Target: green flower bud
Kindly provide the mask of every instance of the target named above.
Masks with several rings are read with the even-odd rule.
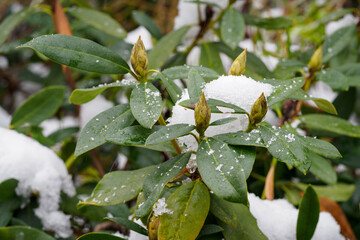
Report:
[[[314,53],[311,58],[309,63],[309,67],[310,71],[311,71],[315,72],[320,70],[322,66],[322,46],[320,45]]]
[[[194,110],[195,112],[195,117],[196,129],[200,136],[203,136],[210,123],[211,114],[211,110],[206,101],[204,93],[202,93],[202,95],[196,105]]]
[[[141,39],[141,37],[140,35],[138,40],[134,45],[132,49],[131,56],[130,61],[131,59],[131,64],[135,72],[136,73],[140,76],[145,76],[146,70],[148,66],[148,60],[146,51],[143,43]]]
[[[267,112],[267,102],[263,92],[258,99],[255,102],[252,107],[251,112],[249,117],[249,121],[252,126],[254,126],[258,123],[260,123],[265,116]]]
[[[247,49],[245,49],[235,60],[232,64],[230,69],[228,73],[228,75],[232,75],[237,76],[243,75],[245,73],[246,61],[246,57]]]
[[[159,217],[155,217],[153,216],[150,221],[148,228],[148,232],[149,238],[151,240],[157,240],[158,238],[158,233],[159,221]]]

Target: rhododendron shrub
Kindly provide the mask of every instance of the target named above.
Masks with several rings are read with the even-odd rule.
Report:
[[[22,102],[6,119],[12,119],[3,125],[11,129],[0,129],[0,181],[0,207],[8,209],[0,221],[0,238],[15,239],[19,236],[40,239],[149,239],[153,240],[240,239],[351,239],[355,236],[350,224],[359,229],[358,188],[358,172],[354,170],[338,175],[333,166],[360,167],[352,157],[357,155],[360,133],[355,109],[356,89],[360,82],[359,47],[359,26],[353,21],[324,36],[318,37],[328,22],[350,13],[353,9],[344,9],[326,14],[318,5],[312,21],[320,26],[313,29],[293,16],[259,17],[255,2],[251,13],[240,1],[208,2],[179,2],[179,14],[173,31],[163,34],[154,21],[144,12],[133,11],[131,17],[142,27],[126,37],[125,29],[108,14],[91,8],[84,2],[64,3],[52,0],[49,5],[36,3],[6,17],[0,25],[0,44],[6,40],[10,31],[19,23],[38,14],[43,20],[52,15],[55,28],[54,35],[47,29],[16,44],[17,48],[10,51],[46,62],[45,70],[50,66],[49,77],[39,77],[51,82]],[[183,24],[179,18],[186,7],[192,5],[198,26]],[[356,207],[349,223],[345,217],[332,216],[335,208],[341,209],[336,202],[344,202],[344,211]],[[325,84],[335,100],[315,91],[317,84]],[[276,39],[274,54],[269,50],[270,38]],[[21,77],[32,76],[30,67]],[[31,217],[25,218],[25,208],[32,213]],[[258,45],[250,41],[258,37]],[[0,51],[10,44],[8,39]],[[260,44],[264,50],[258,54]]]

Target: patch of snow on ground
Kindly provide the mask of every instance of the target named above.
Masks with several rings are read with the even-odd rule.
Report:
[[[220,78],[209,83],[205,84],[204,91],[206,98],[211,98],[216,99],[236,105],[242,108],[248,112],[250,112],[253,104],[263,92],[267,98],[272,92],[272,86],[268,84],[264,84],[243,76],[221,76]],[[218,113],[211,113],[211,122],[220,119],[230,117],[236,117],[240,119],[229,123],[218,126],[210,126],[205,133],[206,136],[212,136],[218,134],[230,132],[234,132],[247,129],[248,119],[246,115],[242,114]],[[184,108],[177,104],[180,102],[190,98],[186,89],[178,103],[173,107],[172,116],[169,120],[169,125],[184,123],[195,125],[194,112],[193,110]],[[196,151],[197,147],[197,142],[193,136],[187,135],[189,136],[180,137],[178,142],[182,145],[186,145],[188,150]]]
[[[46,120],[39,125],[43,128],[43,134],[44,136],[48,136],[58,130],[61,129],[72,127],[77,127],[79,126],[78,119],[71,116],[66,116],[61,119],[53,118]]]
[[[296,239],[296,227],[298,214],[298,210],[285,199],[279,199],[271,201],[267,200],[262,200],[252,193],[248,193],[248,197],[250,205],[250,211],[257,220],[257,223],[261,231],[271,240],[283,240]],[[340,227],[330,214],[326,212],[321,212],[320,214],[318,223],[314,234],[311,240],[346,240],[340,233]]]
[[[335,32],[341,28],[354,24],[356,24],[359,22],[359,18],[354,17],[351,13],[347,14],[342,18],[337,21],[332,21],[328,23],[325,27],[325,32],[327,36],[328,36]]]
[[[19,183],[16,191],[18,195],[28,199],[32,193],[39,192],[39,207],[35,209],[35,213],[40,219],[45,230],[52,230],[60,237],[67,237],[72,234],[70,221],[70,217],[59,210],[60,192],[62,191],[71,197],[76,193],[70,176],[62,160],[53,152],[36,141],[13,130],[0,128],[0,182],[12,178],[18,179]]]

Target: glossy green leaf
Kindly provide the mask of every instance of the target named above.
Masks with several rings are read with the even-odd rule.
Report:
[[[146,129],[141,126],[137,125],[135,126],[131,126],[120,130],[116,130],[112,132],[107,135],[105,140],[112,143],[120,145],[124,145],[141,147],[151,149],[158,151],[162,151],[172,153],[176,153],[173,147],[170,142],[162,144],[156,145],[145,145],[146,140],[151,134],[160,129],[160,126],[155,126],[151,129]]]
[[[3,240],[36,240],[54,240],[56,239],[49,235],[44,232],[34,228],[31,228],[27,226],[12,226],[10,227],[4,227],[0,228],[0,239]]]
[[[291,59],[284,59],[280,61],[279,61],[275,68],[274,73],[277,79],[287,79],[295,77],[295,73],[303,69],[307,66],[306,64],[300,61]]]
[[[355,34],[356,25],[355,24],[340,29],[335,32],[326,39],[323,44],[322,47],[323,56],[322,61],[323,63],[327,63],[330,59],[340,53],[349,43],[352,38],[352,35]]]
[[[79,127],[69,127],[67,128],[62,128],[50,134],[50,135],[46,137],[55,144],[63,141],[77,134],[79,131],[80,130]]]
[[[238,118],[234,117],[229,117],[227,118],[219,119],[212,122],[211,122],[209,126],[217,126],[222,125],[238,120]]]
[[[273,85],[273,91],[269,97],[267,98],[268,106],[270,106],[276,103],[286,99],[291,98],[291,95],[303,86],[305,82],[305,79],[301,77],[297,77],[299,78],[295,78],[286,80],[277,81],[271,80],[262,81],[266,83]]]
[[[119,204],[124,203],[136,197],[142,189],[144,180],[148,174],[156,168],[156,166],[151,166],[144,168],[140,169],[131,171],[117,171],[111,172],[105,175],[98,183],[92,193],[90,197],[86,200],[79,203],[78,206],[86,205],[109,206],[115,205]]]
[[[97,10],[88,8],[74,7],[75,8],[70,8],[68,11],[71,15],[83,22],[97,29],[110,35],[115,37],[122,38],[126,37],[126,32],[122,26],[114,19],[109,15]]]
[[[168,79],[168,77],[164,74],[160,73],[156,76],[158,76],[165,87],[168,93],[174,104],[179,100],[182,94],[182,91],[179,86],[176,85],[173,80]]]
[[[63,102],[65,90],[63,86],[50,86],[43,89],[33,95],[24,102],[15,112],[11,120],[11,125],[14,127],[18,127],[26,123],[33,125],[37,125],[54,115]]]
[[[335,184],[337,180],[337,176],[335,171],[331,164],[327,160],[320,156],[310,151],[309,156],[310,160],[311,158],[312,164],[310,168],[310,172],[316,176],[318,178],[325,183],[330,185]]]
[[[316,76],[320,81],[324,82],[330,86],[333,90],[338,91],[347,91],[349,88],[349,82],[346,76],[340,72],[334,69],[327,69],[325,70],[324,70],[317,72]]]
[[[130,125],[134,122],[134,117],[132,116],[128,103],[123,105],[118,105],[111,108],[97,115],[88,122],[85,126],[80,133],[78,141],[76,147],[74,155],[78,156],[92,149],[101,145],[106,142],[105,138],[115,130],[122,129]]]
[[[165,70],[161,72],[166,76],[167,76],[169,80],[182,79],[186,79],[188,78],[188,74],[191,68],[195,68],[199,73],[201,77],[207,80],[211,80],[216,79],[221,76],[217,73],[217,72],[209,68],[204,67],[200,66],[189,66],[186,65],[182,66],[177,66],[165,69]]]
[[[256,152],[254,147],[238,146],[229,146],[229,147],[233,152],[237,161],[239,161],[244,170],[246,180],[249,177],[252,171],[256,156]]]
[[[16,196],[16,194],[15,190],[18,184],[18,180],[14,179],[9,179],[2,181],[0,184],[0,191],[1,193],[0,198],[0,202],[2,202],[7,201]]]
[[[300,117],[299,119],[304,123],[307,128],[325,131],[337,134],[353,137],[360,137],[360,127],[352,125],[352,124],[345,120],[334,116],[321,114],[308,114]]]
[[[211,138],[202,141],[199,146],[196,157],[199,172],[206,185],[218,196],[229,201],[247,204],[247,186],[245,173],[240,161],[227,144],[218,140]]]
[[[157,131],[153,133],[148,137],[146,141],[146,145],[150,145],[157,144],[169,141],[176,138],[189,134],[191,131],[195,129],[195,126],[187,124],[175,124],[173,125],[163,126]]]
[[[104,219],[109,220],[115,222],[127,228],[128,229],[132,230],[143,235],[147,236],[148,234],[146,229],[140,225],[123,217],[107,217]]]
[[[91,232],[93,233],[88,233],[81,236],[82,237],[77,238],[77,240],[126,240],[123,238],[119,237],[112,235],[114,234],[105,233],[95,232]]]
[[[257,27],[261,28],[274,30],[279,29],[286,29],[292,26],[293,25],[293,21],[288,18],[284,17],[267,18],[263,18],[252,15],[244,15],[244,17],[246,25],[256,26]]]
[[[159,91],[155,86],[148,82],[144,83],[141,83],[134,88],[131,94],[130,99],[130,104],[131,110],[135,118],[143,127],[152,129],[151,128],[157,121],[160,116],[162,109],[162,100],[161,95]]]
[[[211,113],[224,113],[224,109],[220,110],[219,110],[218,106],[219,107],[229,108],[229,111],[225,113],[238,114],[247,114],[247,112],[243,109],[233,104],[225,102],[220,100],[214,99],[209,98],[208,100],[207,98],[207,103],[211,110]],[[181,101],[181,102],[177,104],[186,108],[193,109],[195,108],[195,104],[193,103],[188,99],[188,100]]]
[[[314,189],[309,185],[305,191],[300,203],[299,209],[299,213],[297,221],[296,236],[296,240],[310,240],[314,233],[319,219],[320,207],[319,200],[317,195]]]
[[[20,46],[20,47],[31,48],[39,52],[55,62],[75,68],[91,72],[107,74],[124,74],[130,71],[128,64],[120,56],[109,49],[89,40],[73,36],[57,34],[55,35],[45,35],[37,37],[30,41]]]
[[[92,100],[97,96],[107,89],[109,88],[120,87],[125,87],[132,86],[130,87],[137,85],[137,82],[129,81],[124,81],[117,81],[112,83],[106,84],[101,84],[97,86],[91,87],[93,88],[79,89],[75,89],[72,93],[69,99],[70,103],[75,104],[83,104],[88,102]]]
[[[198,239],[203,236],[212,235],[212,234],[222,232],[224,229],[218,225],[212,224],[205,224],[201,230],[197,238]]]
[[[252,146],[265,147],[265,145],[262,139],[260,132],[258,130],[254,130],[249,133],[243,131],[239,131],[234,133],[228,133],[216,135],[215,134],[214,138],[218,139],[228,144],[233,145],[239,145]]]
[[[225,73],[218,49],[215,47],[214,43],[210,43],[206,42],[201,45],[201,51],[199,63],[202,66],[215,70],[218,74],[222,75],[225,74]]]
[[[190,99],[191,103],[195,103],[196,104],[199,100],[202,94],[204,86],[205,86],[205,82],[204,80],[199,73],[195,68],[191,68],[189,72],[188,77],[187,86]]]
[[[199,181],[191,181],[181,186],[173,193],[170,196],[166,202],[167,208],[172,212],[171,214],[165,213],[160,216],[158,232],[158,240],[167,240],[171,239],[176,240],[195,240],[199,233],[207,217],[210,206],[210,200],[209,191],[203,183]]]
[[[162,66],[165,62],[170,56],[175,49],[176,47],[181,41],[184,35],[186,34],[190,27],[189,26],[185,26],[177,30],[171,32],[165,36],[160,39],[157,43],[150,51],[148,55],[149,65],[148,64],[148,69],[156,69]]]
[[[239,11],[233,8],[228,8],[225,12],[225,13],[222,17],[221,21],[220,30],[222,40],[231,48],[234,49],[238,46],[239,42],[244,38],[245,32],[245,23],[244,19],[240,13],[239,12]]]
[[[211,196],[211,205],[210,210],[220,221],[218,222],[220,226],[224,229],[223,234],[225,237],[225,239],[233,239],[262,240],[267,240],[266,236],[261,232],[257,225],[257,221],[252,215],[249,210],[249,208],[242,204],[234,203],[229,202],[221,199],[213,194]]]
[[[344,16],[345,15],[354,11],[354,9],[348,8],[344,9],[342,9],[327,13],[327,14],[320,19],[319,18],[319,22],[324,24],[330,22],[330,21],[334,21]]]
[[[348,200],[352,195],[355,190],[355,185],[351,184],[338,183],[333,185],[327,186],[312,186],[318,195],[318,196],[322,196],[330,199],[337,202],[344,202]],[[302,183],[295,183],[295,186],[300,189],[300,190],[305,191],[307,187],[307,185]]]
[[[333,159],[340,158],[342,157],[340,153],[335,146],[328,142],[323,140],[310,137],[305,137],[302,139],[306,147],[310,150],[322,156]]]
[[[144,26],[149,32],[151,35],[157,39],[163,38],[162,37],[163,35],[160,30],[156,23],[149,17],[146,13],[138,11],[132,11],[132,16],[135,21],[140,25]]]
[[[191,153],[186,153],[177,156],[163,163],[153,170],[145,179],[143,188],[144,198],[145,201],[142,203],[136,211],[135,215],[137,218],[141,218],[149,213],[152,207],[160,196],[161,193],[166,184],[172,179],[177,176],[186,165],[190,159]]]
[[[290,132],[285,129],[273,126],[266,124],[262,124],[260,128],[260,133],[265,144],[272,156],[281,161],[296,167],[305,174],[309,169],[311,165],[311,161],[308,156],[308,149],[302,145],[302,139],[297,135]]]
[[[26,8],[16,13],[10,15],[1,21],[0,28],[0,45],[2,45],[17,25],[33,14],[40,11],[38,9],[30,8]]]

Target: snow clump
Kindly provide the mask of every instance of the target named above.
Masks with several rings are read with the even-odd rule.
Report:
[[[165,213],[170,214],[174,213],[171,210],[166,208],[167,206],[166,201],[165,203],[165,198],[160,198],[154,205],[153,209],[154,213],[154,214],[156,217],[161,215]]]
[[[332,34],[341,28],[354,24],[356,24],[359,22],[359,18],[354,17],[351,13],[347,14],[342,18],[337,21],[332,21],[328,23],[325,27],[325,32],[327,36],[328,36]]]
[[[296,239],[296,227],[299,209],[297,209],[285,199],[280,199],[271,201],[267,200],[262,200],[252,193],[248,193],[248,197],[250,205],[250,212],[257,220],[258,228],[271,240],[283,240]],[[314,234],[311,240],[345,240],[344,236],[341,235],[339,226],[330,213],[326,212],[321,212],[320,214],[318,223]]]
[[[36,141],[13,130],[0,128],[0,182],[12,178],[19,180],[16,190],[17,195],[24,197],[25,199],[29,199],[32,193],[39,193],[39,207],[35,209],[35,214],[41,221],[45,230],[50,230],[54,231],[56,235],[63,238],[68,237],[72,234],[70,220],[70,216],[66,215],[61,211],[59,211],[59,203],[61,199],[60,195],[61,191],[72,197],[76,193],[70,176],[62,160],[53,152]]]
[[[272,93],[273,87],[269,84],[261,83],[242,75],[243,76],[222,76],[215,80],[205,84],[203,89],[206,99],[210,98],[219,100],[230,103],[242,108],[250,114],[252,106],[260,96],[262,91],[267,98]],[[211,113],[211,122],[220,119],[231,117],[237,117],[238,120],[219,126],[211,126],[206,130],[205,135],[209,137],[214,135],[231,132],[234,132],[246,129],[248,125],[248,117],[244,114],[230,114],[234,110],[220,107],[218,109],[224,113]],[[185,89],[181,98],[173,108],[172,117],[168,120],[170,125],[183,123],[195,125],[194,111],[183,107],[179,105],[180,102],[189,99],[189,95],[187,89]],[[189,136],[180,137],[179,140],[180,145],[185,145],[187,149],[184,151],[196,151],[198,144],[193,136],[187,135]]]

